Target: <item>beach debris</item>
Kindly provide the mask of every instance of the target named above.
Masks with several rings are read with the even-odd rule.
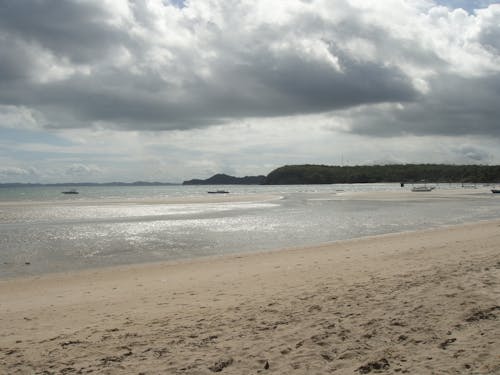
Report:
[[[214,342],[218,337],[217,335],[211,335],[209,336],[204,338],[199,342],[198,346],[206,346]]]
[[[79,340],[72,340],[63,342],[60,343],[61,347],[65,348],[66,347],[72,345],[82,344],[83,342]]]
[[[404,322],[396,319],[394,319],[389,323],[393,326],[395,326],[404,327],[408,325]]]
[[[440,343],[439,347],[444,350],[445,349],[452,343],[456,341],[456,338],[449,338],[451,339],[446,339],[444,342]]]
[[[125,360],[125,359],[133,354],[131,348],[130,348],[126,346],[122,346],[117,349],[124,350],[126,352],[120,355],[112,356],[108,356],[100,359],[101,364],[105,366],[111,365],[114,363],[119,363]]]
[[[490,308],[482,310],[480,310],[476,312],[464,320],[468,322],[473,322],[481,320],[491,320],[496,319],[496,314],[492,313],[496,310],[500,310],[500,306],[497,305]]]
[[[260,366],[263,366],[263,369],[268,370],[270,367],[269,361],[265,359],[260,359],[256,362],[258,362]],[[258,370],[257,373],[261,373],[262,371],[263,370]]]
[[[148,348],[145,352],[148,351],[152,351],[154,357],[156,358],[160,358],[164,356],[164,354],[169,352],[167,348],[163,348],[157,349]]]
[[[72,367],[65,367],[60,370],[61,375],[62,374],[67,374],[74,373],[78,370],[76,368]]]
[[[358,370],[361,374],[366,374],[372,372],[373,370],[377,371],[381,370],[385,370],[389,368],[391,366],[390,365],[387,359],[383,358],[381,359],[376,361],[370,362],[364,365],[359,367]]]
[[[334,358],[329,354],[327,353],[321,353],[321,357],[325,360],[329,362],[333,361]]]
[[[214,365],[210,366],[209,369],[210,371],[215,372],[220,372],[225,368],[229,366],[233,363],[233,358],[228,358],[226,359],[221,359],[214,363]]]
[[[316,304],[317,305],[313,305],[308,308],[308,312],[313,313],[311,312],[316,312],[316,311],[318,312],[322,310],[322,307],[321,306]]]
[[[289,347],[286,348],[280,351],[281,354],[284,355],[288,354],[293,350]]]

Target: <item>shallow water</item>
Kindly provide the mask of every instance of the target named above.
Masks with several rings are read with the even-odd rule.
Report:
[[[316,244],[370,235],[398,232],[475,221],[500,218],[500,199],[492,194],[478,192],[466,198],[456,196],[438,200],[415,199],[392,201],[351,199],[347,196],[341,198],[341,191],[401,191],[399,184],[365,184],[361,185],[257,186],[227,186],[222,188],[231,191],[231,196],[254,194],[273,194],[281,199],[252,202],[149,204],[140,201],[145,199],[156,200],[175,197],[206,197],[211,187],[81,187],[79,196],[62,196],[59,188],[23,188],[0,192],[0,278],[96,267],[188,258]],[[454,187],[446,185],[439,189]]]

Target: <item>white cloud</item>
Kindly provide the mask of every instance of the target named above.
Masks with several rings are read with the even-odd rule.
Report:
[[[76,164],[72,164],[66,171],[66,175],[67,174],[71,176],[76,176],[78,177],[90,175],[100,174],[103,172],[102,169],[95,165]]]
[[[37,111],[24,106],[4,105],[0,105],[0,128],[32,129],[42,128],[43,124],[43,118],[41,114]]]
[[[17,167],[0,167],[0,176],[9,178],[10,177],[24,177],[33,175],[36,171],[33,169],[25,169]]]
[[[479,147],[468,144],[463,144],[453,150],[461,156],[466,158],[470,161],[481,163],[488,163],[492,158],[491,152],[486,151],[484,147],[479,148]]]

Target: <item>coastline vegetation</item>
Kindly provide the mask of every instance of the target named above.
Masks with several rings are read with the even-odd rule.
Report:
[[[402,164],[359,166],[334,166],[305,164],[307,165],[288,165],[275,169],[266,177],[265,184],[273,185],[278,184],[323,184],[348,183],[406,182],[410,183],[417,182],[477,183],[493,183],[500,182],[500,166],[476,165],[421,164]]]

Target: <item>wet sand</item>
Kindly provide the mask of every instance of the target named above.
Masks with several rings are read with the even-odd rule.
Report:
[[[132,204],[145,205],[193,204],[216,203],[224,203],[235,202],[239,203],[252,202],[266,202],[280,199],[281,195],[271,194],[250,194],[246,195],[240,194],[208,194],[203,196],[198,195],[190,196],[169,197],[150,199],[152,198],[129,198],[131,199],[117,198],[99,199],[99,200],[88,198],[80,198],[64,200],[34,201],[0,201],[0,207],[21,207],[26,206],[30,207],[43,206],[66,206],[119,205],[128,205]]]
[[[384,191],[362,192],[339,192],[335,195],[337,199],[361,200],[388,201],[412,201],[447,200],[453,200],[458,199],[462,200],[467,199],[496,199],[495,195],[491,193],[491,189],[488,187],[468,188],[437,188],[431,191],[419,192],[413,192],[409,186],[398,191]]]
[[[0,281],[0,374],[86,374],[211,374],[217,372],[228,374],[355,374],[359,373],[416,374],[500,374],[500,221],[351,240],[315,247],[219,257],[190,261],[120,267]]]

